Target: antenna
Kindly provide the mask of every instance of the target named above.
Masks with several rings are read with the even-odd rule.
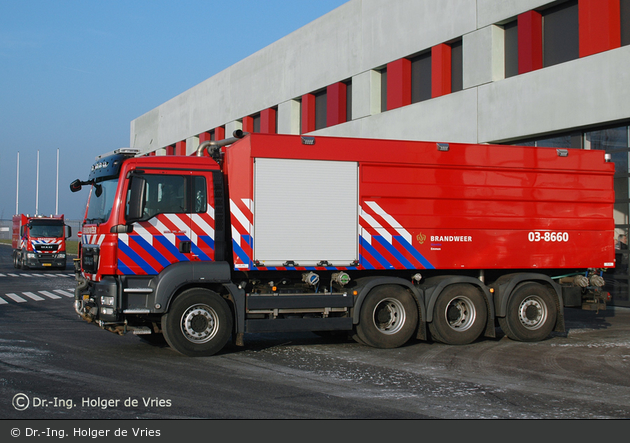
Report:
[[[37,152],[37,157],[36,178],[36,201],[35,216],[39,215],[39,208],[38,204],[39,198],[38,193],[39,195],[39,149]]]
[[[59,148],[57,148],[57,166],[56,187],[56,198],[55,215],[59,215],[58,205],[59,207]]]
[[[17,169],[16,188],[16,205],[15,214],[19,216],[19,150],[17,153]]]

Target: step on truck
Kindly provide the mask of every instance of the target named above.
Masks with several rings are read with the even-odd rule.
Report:
[[[52,215],[48,216],[20,214],[12,217],[12,258],[14,267],[20,269],[66,269],[67,262],[66,239],[71,237],[71,227],[66,225],[64,221],[64,215]]]
[[[89,185],[90,193],[81,235],[80,258],[76,260],[75,310],[83,320],[118,334],[135,333],[150,341],[164,339],[174,350],[189,356],[209,356],[221,350],[231,338],[236,346],[244,346],[246,334],[300,331],[346,334],[362,344],[380,348],[396,348],[414,339],[464,346],[482,337],[495,337],[499,327],[510,340],[539,341],[564,328],[564,308],[603,309],[610,294],[604,291],[603,273],[614,266],[614,167],[603,151],[287,135],[247,134],[237,131],[228,140],[203,142],[192,156],[151,156],[124,149],[97,158],[87,180],[75,180],[70,186],[73,192]]]

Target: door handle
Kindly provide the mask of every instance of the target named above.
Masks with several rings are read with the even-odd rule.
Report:
[[[191,251],[191,246],[192,242],[189,240],[185,241],[181,241],[179,244],[179,252],[182,253],[190,253]]]

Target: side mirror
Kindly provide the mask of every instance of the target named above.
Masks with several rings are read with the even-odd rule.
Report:
[[[82,184],[80,180],[79,179],[75,179],[70,185],[70,188],[71,192],[77,192],[81,190],[82,188]]]
[[[145,186],[146,181],[145,178],[137,175],[132,175],[130,185],[129,199],[127,203],[127,212],[126,217],[128,223],[142,218]]]
[[[66,228],[66,235],[65,237],[66,239],[71,237],[72,235],[72,228],[70,226],[66,225],[65,224]]]

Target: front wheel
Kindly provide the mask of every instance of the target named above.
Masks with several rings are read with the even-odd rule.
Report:
[[[557,309],[555,301],[546,287],[538,283],[530,282],[522,285],[515,290],[508,302],[506,317],[499,318],[499,324],[506,335],[512,340],[528,342],[539,341],[548,337],[555,326],[557,315]]]
[[[395,348],[403,345],[411,338],[417,327],[418,321],[418,307],[412,295],[402,287],[394,285],[378,286],[370,292],[361,307],[359,323],[356,328],[357,342],[379,348]]]
[[[474,286],[466,284],[449,285],[438,297],[433,312],[433,320],[429,325],[429,329],[433,338],[442,343],[454,345],[463,345],[471,343],[479,337],[485,328],[487,316],[486,304],[482,295]]]
[[[210,290],[193,288],[185,291],[175,299],[169,312],[163,315],[161,323],[164,337],[171,348],[185,355],[194,357],[201,356],[209,356],[215,354],[223,348],[229,339],[232,331],[232,316],[231,311],[226,301],[216,293]]]

